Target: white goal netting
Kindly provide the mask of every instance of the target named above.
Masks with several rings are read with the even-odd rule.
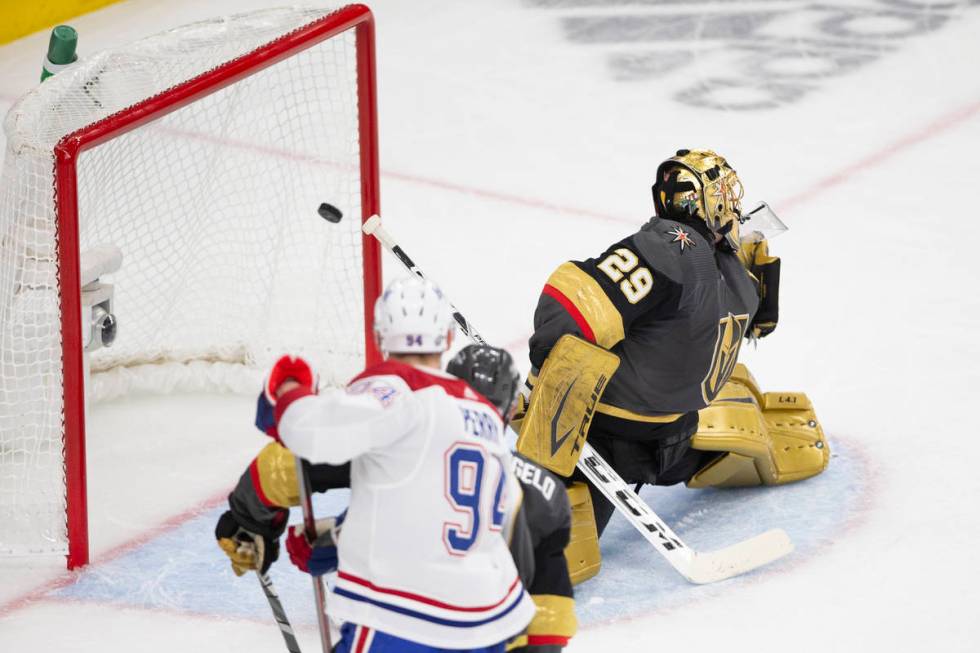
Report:
[[[84,151],[77,160],[79,240],[63,244],[84,251],[104,244],[119,248],[123,257],[121,269],[103,280],[113,284],[118,336],[114,345],[91,354],[90,401],[134,391],[214,390],[254,392],[263,369],[282,352],[301,353],[314,361],[329,384],[346,381],[364,364],[364,297],[360,227],[361,205],[356,46],[353,29],[304,50],[149,123]],[[196,23],[88,57],[23,96],[5,119],[6,146],[0,195],[0,555],[66,552],[66,512],[63,446],[65,403],[62,380],[61,279],[57,257],[58,233],[53,150],[62,137],[246,54],[329,13],[325,10],[288,7]],[[321,201],[329,201],[345,214],[340,224],[327,223],[316,214]]]

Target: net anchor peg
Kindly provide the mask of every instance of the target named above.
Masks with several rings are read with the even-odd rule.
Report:
[[[121,268],[123,257],[120,248],[110,245],[100,245],[81,252],[81,263],[80,267],[82,319],[83,349],[87,353],[112,345],[115,340],[117,332],[117,320],[113,310],[114,285],[102,283],[101,278],[105,275],[112,274]]]

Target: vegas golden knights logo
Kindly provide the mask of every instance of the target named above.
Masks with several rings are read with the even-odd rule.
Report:
[[[750,316],[746,314],[736,316],[730,313],[720,320],[718,334],[709,371],[701,386],[702,394],[705,404],[710,403],[717,395],[732,374],[737,363],[741,343],[748,327]]]

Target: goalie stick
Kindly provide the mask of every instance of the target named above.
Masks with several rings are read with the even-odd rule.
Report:
[[[303,459],[296,457],[296,467],[298,483],[300,494],[300,504],[302,508],[304,524],[304,531],[307,538],[312,544],[317,538],[315,519],[312,506],[312,487],[303,463]],[[317,614],[317,619],[323,653],[331,653],[331,640],[329,622],[326,611],[326,594],[322,576],[311,576],[313,583],[315,603]]]
[[[712,583],[748,572],[784,556],[793,550],[792,542],[783,529],[772,529],[748,539],[712,552],[696,552],[686,545],[670,528],[623,480],[586,441],[577,466],[586,476],[677,571],[689,581],[696,584]]]
[[[697,584],[713,583],[748,572],[784,556],[793,551],[793,544],[783,529],[774,529],[716,551],[708,552],[696,552],[686,545],[670,528],[623,480],[586,441],[577,466],[585,475],[671,565],[690,582]],[[364,222],[362,229],[365,234],[373,236],[387,249],[412,273],[423,279],[425,275],[385,229],[376,214]],[[487,343],[450,302],[453,315],[464,334],[482,345]]]

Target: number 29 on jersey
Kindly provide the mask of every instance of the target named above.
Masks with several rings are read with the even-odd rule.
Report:
[[[620,289],[625,297],[631,304],[635,304],[645,297],[653,287],[653,276],[649,268],[639,265],[639,257],[628,248],[622,247],[617,249],[597,264],[597,268],[607,275],[613,283],[618,283]]]

